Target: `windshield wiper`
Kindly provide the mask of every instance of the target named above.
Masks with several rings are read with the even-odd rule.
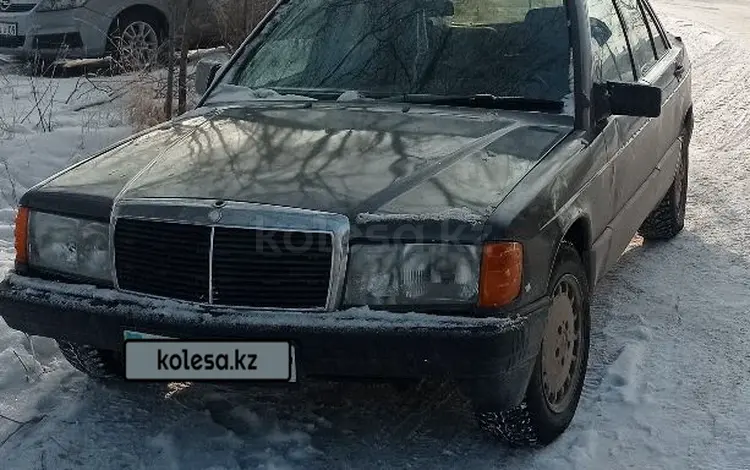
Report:
[[[393,102],[399,102],[415,104],[428,104],[452,106],[462,106],[482,108],[530,111],[562,112],[565,104],[561,101],[531,98],[520,96],[500,96],[489,94],[457,95],[444,95],[411,93],[395,94],[386,92],[364,91],[356,91],[363,99],[374,99]],[[297,94],[321,100],[335,100],[348,90],[335,88],[310,88],[274,87],[273,90],[282,94]]]
[[[272,87],[273,90],[281,94],[286,95],[288,94],[305,96],[320,100],[335,100],[348,90],[333,88],[311,88],[289,87]]]
[[[493,109],[498,109],[561,112],[564,108],[564,103],[560,101],[542,99],[528,98],[520,96],[498,96],[490,94],[458,95],[409,94],[394,95],[386,99],[389,101],[394,101],[417,104],[428,104],[458,106],[464,106]]]

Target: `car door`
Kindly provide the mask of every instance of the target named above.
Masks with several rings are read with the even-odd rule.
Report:
[[[591,208],[592,226],[594,241],[592,248],[595,275],[597,279],[608,269],[611,263],[610,255],[613,235],[612,222],[622,207],[624,198],[617,186],[616,179],[619,175],[615,168],[621,165],[616,161],[622,157],[621,151],[627,142],[627,124],[622,122],[623,116],[610,116],[597,124],[598,132],[593,145],[598,151],[591,156],[596,159],[595,166],[603,169],[598,173],[596,186],[601,188]],[[609,81],[619,81],[632,82],[635,78],[634,71],[629,51],[627,37],[613,0],[588,0],[590,27],[591,32],[592,74],[594,83],[603,84]]]
[[[650,152],[646,145],[646,137],[651,133],[647,130],[651,125],[649,118],[617,115],[611,118],[615,123],[620,142],[620,147],[614,163],[614,179],[612,188],[616,217],[621,213],[654,169],[658,160],[657,152]],[[613,3],[626,39],[627,57],[631,70],[624,74],[622,81],[633,82],[639,81],[646,75],[657,60],[650,46],[645,23],[641,16],[637,0],[609,0]],[[622,227],[614,227],[619,231]]]
[[[664,37],[660,34],[654,35],[648,20],[653,20],[650,9],[640,0],[614,0],[620,18],[627,38],[629,54],[633,68],[633,81],[660,87],[662,91],[662,115],[657,118],[614,116],[621,145],[614,162],[613,194],[616,211],[615,217],[611,223],[612,236],[607,265],[612,266],[619,258],[642,223],[666,192],[671,182],[676,162],[675,145],[681,122],[677,115],[682,107],[674,97],[681,77],[676,72],[677,55],[663,42],[659,48],[657,42]],[[660,167],[664,168],[663,173],[658,172]]]
[[[672,116],[668,109],[658,118],[629,117],[621,116],[616,117],[620,133],[628,140],[617,160],[616,170],[616,205],[619,211],[624,210],[657,166],[677,136]],[[673,63],[674,59],[671,55],[664,52],[659,57],[654,36],[647,21],[646,10],[641,0],[614,0],[626,33],[633,66],[634,80],[646,84],[657,86],[662,89],[662,107],[669,102],[677,84]],[[637,227],[630,227],[635,231]]]
[[[666,163],[662,160],[673,148],[680,127],[674,123],[679,110],[685,108],[672,99],[681,79],[677,65],[680,56],[673,51],[648,4],[638,0],[589,0],[593,45],[595,82],[602,83],[611,80],[649,84],[661,87],[663,114],[658,118],[624,116],[610,116],[604,125],[600,138],[606,138],[609,144],[607,150],[611,159],[611,189],[608,201],[612,217],[607,229],[606,251],[605,271],[613,265],[627,246],[643,220],[666,191],[665,178],[658,178],[657,167]]]

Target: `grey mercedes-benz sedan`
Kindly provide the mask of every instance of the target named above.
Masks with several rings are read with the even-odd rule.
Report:
[[[44,59],[70,59],[112,57],[122,61],[139,63],[151,61],[163,43],[172,25],[170,19],[175,18],[174,5],[185,3],[166,0],[0,0],[0,53],[17,57],[40,57]],[[209,3],[205,1],[194,1],[190,15],[198,27],[192,29],[191,43],[201,38],[210,40],[217,36]]]
[[[0,314],[8,326],[24,333],[56,339],[63,356],[74,367],[97,381],[197,382],[202,381],[301,384],[322,379],[396,382],[447,381],[455,384],[485,432],[513,446],[537,447],[553,443],[572,423],[585,386],[592,331],[592,301],[603,278],[615,268],[636,233],[646,240],[672,240],[685,229],[693,123],[692,62],[682,38],[669,34],[647,0],[281,0],[226,62],[200,62],[195,85],[202,97],[193,111],[115,144],[37,184],[20,198],[15,227],[15,266],[0,284]],[[439,402],[425,412],[440,412]]]

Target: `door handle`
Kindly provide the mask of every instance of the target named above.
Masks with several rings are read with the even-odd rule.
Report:
[[[674,74],[676,78],[681,79],[685,72],[685,68],[683,64],[679,64],[675,65]]]

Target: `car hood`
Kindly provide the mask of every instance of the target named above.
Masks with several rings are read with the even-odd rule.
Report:
[[[371,214],[400,214],[453,213],[488,214],[552,146],[573,130],[571,117],[509,111],[412,109],[382,105],[279,103],[216,108],[205,110],[130,139],[66,171],[37,188],[37,196],[64,193],[75,198],[67,202],[84,201],[87,197],[111,203],[115,198],[204,198],[253,202],[335,212],[362,219]]]

